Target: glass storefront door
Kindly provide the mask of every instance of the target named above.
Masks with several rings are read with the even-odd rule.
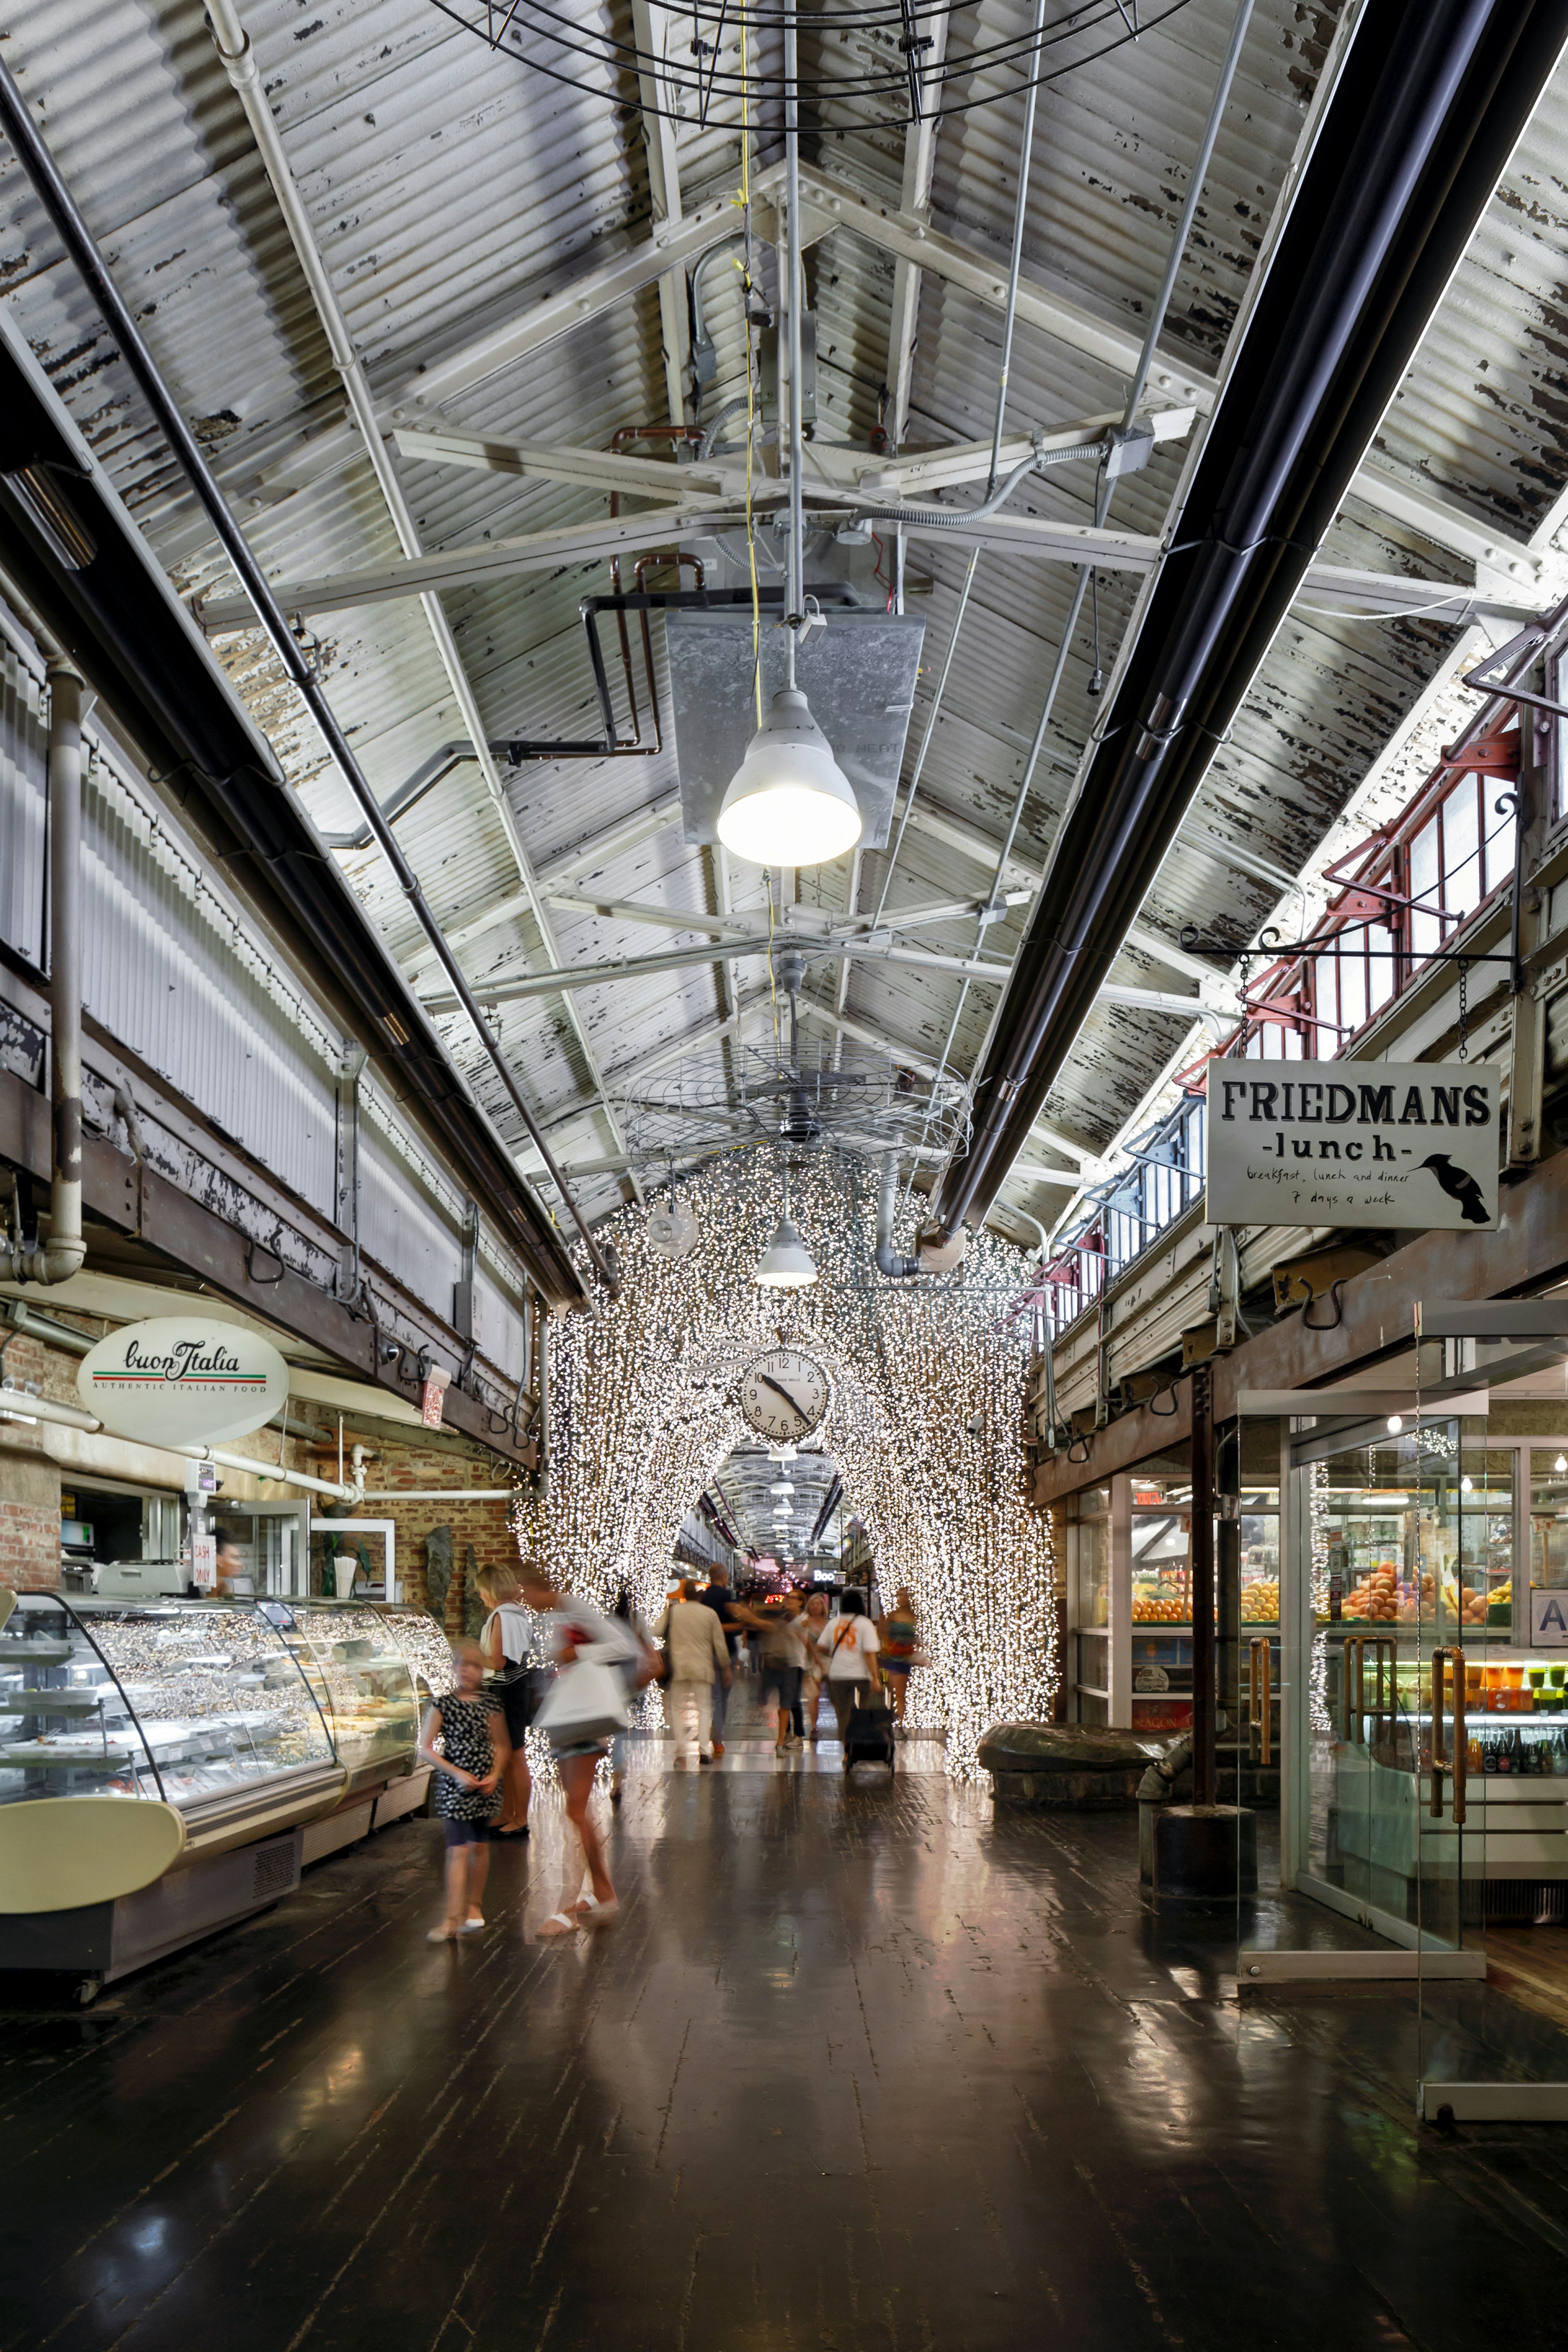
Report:
[[[1291,1981],[1389,1980],[1391,2047],[1427,2119],[1568,2118],[1568,2037],[1542,1999],[1525,2005],[1512,1994],[1568,1983],[1568,1626],[1560,1647],[1540,1638],[1556,1606],[1568,1617],[1568,1444],[1512,1432],[1494,1391],[1488,1417],[1434,1403],[1330,1433],[1302,1414],[1288,1425],[1280,1528],[1281,1864],[1279,1879],[1238,1921],[1238,1980],[1258,1990]]]

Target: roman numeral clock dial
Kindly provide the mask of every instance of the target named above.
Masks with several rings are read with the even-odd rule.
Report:
[[[779,1346],[758,1358],[742,1375],[740,1392],[741,1409],[753,1431],[775,1443],[797,1442],[816,1430],[826,1415],[830,1395],[828,1378],[822,1366],[800,1349]]]

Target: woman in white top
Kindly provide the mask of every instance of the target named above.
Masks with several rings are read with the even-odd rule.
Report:
[[[848,1718],[859,1688],[881,1689],[877,1655],[881,1644],[877,1630],[867,1614],[864,1594],[851,1587],[842,1596],[840,1615],[831,1620],[816,1638],[816,1648],[826,1655],[826,1681],[842,1742],[847,1736]]]
[[[480,1643],[487,1667],[493,1675],[534,1662],[536,1637],[533,1612],[522,1605],[518,1577],[508,1570],[485,1569],[478,1576],[479,1591],[490,1612],[483,1627]],[[492,1830],[492,1836],[527,1837],[531,1780],[524,1737],[539,1704],[542,1675],[523,1675],[500,1686],[496,1692],[504,1708],[510,1751],[503,1774],[503,1804],[500,1818]]]

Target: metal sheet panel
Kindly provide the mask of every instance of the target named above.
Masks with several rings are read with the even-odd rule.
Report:
[[[39,684],[8,645],[0,645],[0,941],[35,966],[41,966],[45,956],[47,805],[47,740]]]
[[[836,610],[797,654],[797,680],[857,796],[862,819],[862,846],[886,845],[924,633],[924,620],[910,616]],[[674,612],[666,614],[666,638],[686,841],[714,843],[720,806],[756,729],[752,616],[748,610],[723,613]],[[781,628],[764,622],[760,642],[763,709],[785,682],[787,651]]]

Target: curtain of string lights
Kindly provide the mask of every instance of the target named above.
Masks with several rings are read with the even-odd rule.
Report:
[[[830,117],[847,106],[877,128],[902,125],[1000,103],[1031,86],[1047,86],[1152,31],[1190,5],[1190,0],[1095,0],[1060,11],[1035,38],[1032,24],[994,36],[978,9],[923,0],[896,0],[889,5],[822,0],[799,23],[819,61],[804,60],[796,86],[804,110]],[[542,0],[432,0],[432,5],[499,53],[514,58],[536,73],[624,109],[708,128],[766,125],[769,106],[782,102],[782,74],[776,43],[786,15],[777,5],[742,5],[728,0],[651,0],[658,47],[639,48],[619,10],[597,7],[578,16]],[[931,24],[947,20],[946,55],[933,64]]]
[[[787,1295],[759,1289],[752,1276],[781,1208],[780,1155],[764,1147],[681,1183],[682,1206],[697,1218],[701,1236],[689,1255],[671,1261],[650,1245],[645,1213],[628,1207],[605,1223],[599,1238],[615,1245],[623,1275],[620,1299],[550,1327],[551,1473],[546,1495],[521,1497],[515,1523],[521,1550],[542,1557],[563,1585],[608,1606],[623,1586],[649,1620],[662,1606],[680,1522],[732,1448],[752,1438],[737,1406],[737,1386],[746,1364],[784,1333],[819,1359],[833,1388],[826,1419],[806,1444],[832,1455],[870,1542],[881,1596],[907,1583],[915,1596],[928,1665],[910,1678],[910,1725],[945,1727],[947,1771],[973,1778],[978,1739],[993,1722],[1047,1715],[1057,1684],[1048,1516],[1027,1507],[1022,1422],[1030,1328],[1005,1312],[1019,1290],[1022,1253],[987,1235],[973,1241],[961,1274],[898,1284],[878,1276],[871,1255],[872,1204],[859,1165],[820,1159],[791,1168],[792,1209],[821,1272],[814,1289]]]

